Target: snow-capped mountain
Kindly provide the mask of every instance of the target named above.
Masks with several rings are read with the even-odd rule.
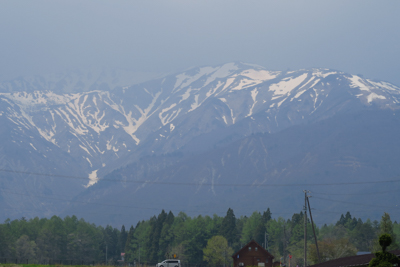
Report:
[[[117,87],[131,86],[131,85],[154,79],[156,77],[161,75],[157,73],[143,72],[138,72],[121,69],[111,69],[103,67],[90,67],[85,70],[76,69],[57,73],[53,73],[42,75],[26,76],[22,76],[12,80],[5,80],[0,82],[0,93],[20,91],[32,93],[36,91],[51,91],[59,93],[66,93],[85,92],[97,90],[111,90]]]
[[[79,195],[63,215],[74,214],[83,215],[91,221],[119,225],[124,222],[134,222],[151,217],[161,209],[171,210],[176,214],[184,210],[189,216],[225,214],[228,208],[232,208],[237,216],[249,215],[254,211],[262,211],[269,207],[275,216],[288,217],[302,210],[304,202],[304,189],[311,190],[313,213],[313,217],[318,224],[337,222],[337,215],[348,211],[363,219],[379,219],[384,211],[389,212],[394,220],[399,220],[397,204],[400,200],[396,189],[399,182],[400,166],[397,161],[400,157],[400,119],[399,112],[391,110],[367,110],[339,114],[327,119],[313,123],[294,126],[273,134],[265,133],[255,134],[201,153],[184,156],[178,153],[146,157],[106,175],[103,179]],[[113,209],[105,212],[109,207]]]
[[[0,120],[4,135],[11,137],[0,143],[0,147],[9,146],[12,141],[27,153],[40,153],[43,158],[64,158],[56,162],[45,161],[34,167],[31,172],[53,173],[52,168],[73,168],[79,177],[88,177],[87,181],[80,180],[78,184],[88,186],[94,184],[97,179],[116,169],[149,155],[160,155],[179,151],[190,154],[203,152],[214,147],[231,142],[255,133],[276,133],[292,126],[320,121],[341,113],[372,109],[397,110],[400,106],[400,88],[387,82],[370,80],[359,76],[328,69],[315,69],[292,71],[270,71],[260,66],[241,63],[230,63],[219,66],[195,68],[181,73],[164,77],[139,84],[123,86],[122,79],[116,75],[100,80],[84,74],[65,76],[60,80],[53,77],[40,79],[20,79],[0,84]],[[12,166],[3,160],[1,169],[19,171],[20,167]],[[7,158],[6,150],[0,150],[0,157]],[[12,156],[17,160],[20,154]]]

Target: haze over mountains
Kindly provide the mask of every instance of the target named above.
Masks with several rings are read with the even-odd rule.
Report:
[[[361,76],[328,69],[312,69],[292,71],[270,71],[260,66],[242,63],[229,63],[224,65],[197,68],[131,86],[129,76],[118,73],[84,73],[13,80],[0,84],[0,164],[1,174],[0,208],[3,212],[1,219],[23,217],[75,214],[96,223],[118,225],[147,218],[163,209],[186,212],[190,215],[224,213],[230,207],[239,215],[270,208],[273,214],[287,216],[302,209],[302,189],[315,191],[315,218],[328,223],[348,210],[360,217],[376,219],[385,211],[396,211],[398,182],[378,182],[399,179],[399,125],[400,88],[387,82],[366,79]],[[371,193],[392,192],[389,198],[370,199]]]

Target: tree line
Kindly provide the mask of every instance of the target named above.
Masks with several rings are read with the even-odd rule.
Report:
[[[183,262],[193,265],[213,265],[217,262],[229,264],[232,260],[231,255],[253,239],[268,249],[277,261],[288,262],[288,256],[292,255],[291,264],[303,265],[304,237],[304,212],[296,213],[289,219],[273,218],[269,208],[263,212],[254,212],[249,216],[236,217],[233,210],[229,209],[224,217],[218,216],[205,216],[189,217],[183,211],[176,215],[162,210],[160,214],[139,222],[127,230],[123,225],[120,230],[109,226],[97,226],[75,216],[42,218],[7,220],[0,226],[0,258],[28,259],[32,262],[78,260],[89,262],[103,262],[107,260],[113,262],[121,259],[121,253],[125,253],[125,261],[131,263],[143,263],[154,264],[175,255]],[[392,238],[392,242],[388,250],[399,248],[400,225],[396,222],[392,222],[388,213],[384,213],[380,221],[362,220],[351,216],[349,211],[334,224],[324,225],[315,229],[322,261],[353,255],[358,251],[374,252],[380,249],[378,236],[387,232]],[[308,256],[309,264],[318,262],[312,227],[309,219],[307,223]],[[226,244],[221,255],[212,255],[212,246],[223,247],[215,243]]]

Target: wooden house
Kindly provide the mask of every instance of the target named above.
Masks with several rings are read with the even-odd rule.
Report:
[[[280,266],[279,262],[273,262],[274,256],[271,254],[254,240],[252,240],[233,255],[233,267],[237,267],[256,266],[265,267]]]

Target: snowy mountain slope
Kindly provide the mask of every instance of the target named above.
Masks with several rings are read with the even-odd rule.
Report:
[[[276,132],[293,125],[324,119],[334,115],[339,112],[375,107],[398,109],[399,88],[393,85],[387,88],[387,83],[374,82],[354,76],[328,70],[304,70],[287,73],[277,72],[271,73],[260,68],[256,69],[245,65],[241,65],[240,69],[232,72],[223,78],[215,79],[212,73],[208,70],[198,69],[186,75],[186,88],[180,89],[181,97],[178,101],[171,97],[165,101],[167,108],[162,110],[159,114],[159,119],[167,117],[168,121],[162,120],[163,126],[147,138],[146,145],[152,148],[146,150],[162,153],[172,152],[185,146],[193,146],[191,140],[198,139],[208,135],[208,142],[212,139],[217,142],[234,133],[239,137],[259,132]],[[159,125],[158,118],[154,116],[148,120]],[[174,87],[178,88],[183,83],[178,79]],[[213,143],[206,142],[207,148],[212,147]],[[140,129],[137,136],[143,139],[140,135]],[[361,86],[357,81],[362,80]],[[218,138],[214,133],[218,131]],[[231,66],[230,70],[235,69]]]
[[[3,218],[10,217],[17,218],[24,214],[31,216],[36,214],[31,212],[39,210],[42,215],[50,215],[59,209],[65,208],[68,203],[64,201],[60,202],[53,198],[65,195],[70,197],[72,192],[75,194],[84,190],[83,186],[87,181],[80,179],[64,179],[56,175],[67,175],[81,177],[85,174],[85,171],[80,165],[71,155],[63,151],[58,147],[41,137],[37,130],[28,119],[20,115],[23,111],[20,110],[18,106],[0,96],[1,105],[0,106],[0,170],[0,206],[4,213]],[[36,173],[44,173],[57,176],[46,176],[36,175]]]
[[[383,212],[383,208],[390,211],[392,216],[396,216],[398,209],[395,205],[400,199],[395,193],[400,175],[400,167],[397,163],[400,156],[400,117],[398,111],[386,110],[368,110],[338,114],[328,119],[304,125],[293,126],[277,133],[255,134],[220,147],[195,155],[184,157],[178,154],[148,157],[113,172],[106,176],[106,180],[100,182],[78,196],[79,204],[73,204],[64,214],[88,214],[93,221],[118,225],[125,221],[134,222],[151,217],[162,209],[171,210],[175,213],[185,211],[189,216],[220,214],[224,214],[228,208],[232,208],[238,215],[249,215],[256,210],[265,210],[268,206],[274,215],[286,217],[302,209],[304,198],[303,189],[311,190],[311,196],[326,198],[322,200],[312,199],[313,216],[319,224],[324,223],[335,222],[338,214],[349,211],[364,219],[379,219]],[[113,216],[106,216],[101,206],[88,203],[107,203],[116,207],[108,213]],[[372,191],[379,196],[388,191],[393,193],[390,198],[371,197]],[[398,182],[377,182],[390,180]]]
[[[257,132],[276,132],[289,126],[331,116],[342,110],[374,105],[383,108],[398,108],[400,99],[400,88],[385,82],[375,82],[356,76],[324,69],[302,70],[291,72],[271,72],[257,66],[238,63],[231,63],[220,66],[197,68],[186,72],[131,87],[117,88],[111,91],[94,91],[69,94],[60,94],[53,91],[43,91],[2,93],[3,100],[19,107],[11,119],[17,124],[36,128],[42,137],[74,156],[84,160],[89,173],[104,167],[110,162],[134,153],[142,143],[147,144],[141,153],[170,153],[186,145],[195,137],[247,121],[251,126],[245,134]]]
[[[182,73],[130,86],[121,86],[123,79],[116,74],[112,76],[86,76],[78,74],[60,78],[45,78],[31,80],[24,78],[0,84],[0,112],[1,126],[12,141],[31,140],[23,142],[23,152],[38,147],[44,158],[58,158],[58,153],[69,159],[53,162],[44,160],[36,167],[47,173],[53,168],[76,169],[76,174],[89,179],[81,185],[93,185],[98,178],[148,155],[158,155],[179,152],[184,155],[203,152],[221,145],[225,145],[255,133],[276,133],[295,125],[313,123],[344,113],[371,109],[396,110],[400,107],[400,88],[387,82],[375,81],[337,71],[326,69],[301,70],[288,72],[269,71],[259,66],[241,63],[230,63],[219,66],[195,68]],[[7,157],[6,153],[1,152],[0,157]],[[11,135],[12,130],[19,135]]]
[[[15,92],[15,91],[32,93],[36,91],[52,91],[60,94],[65,93],[87,92],[97,90],[111,90],[117,87],[124,87],[150,80],[161,75],[155,73],[137,72],[120,69],[110,69],[102,67],[90,67],[84,70],[74,69],[76,70],[68,70],[63,72],[40,75],[20,77],[12,80],[0,81],[0,92]]]

